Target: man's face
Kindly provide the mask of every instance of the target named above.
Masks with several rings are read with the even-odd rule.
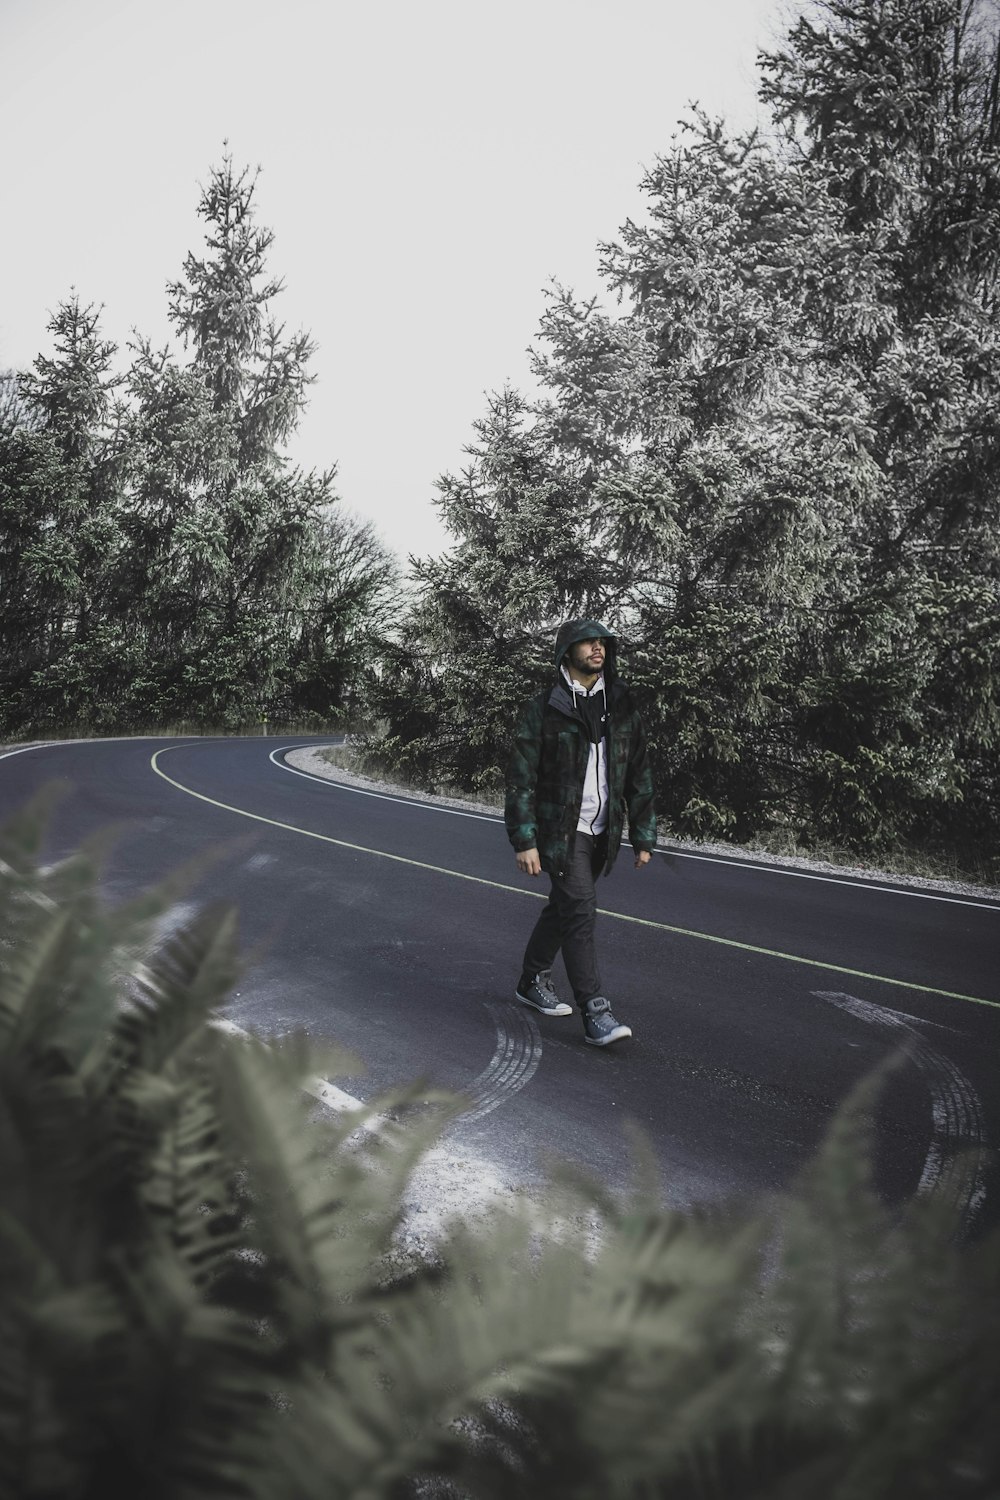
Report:
[[[602,638],[592,638],[575,643],[570,649],[569,655],[571,664],[581,674],[599,674],[603,669],[606,655],[605,642]]]

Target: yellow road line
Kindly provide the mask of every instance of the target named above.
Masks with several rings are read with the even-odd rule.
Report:
[[[737,940],[601,908],[600,914],[609,918],[688,938],[704,941],[755,954],[919,992],[1000,1009],[1000,1001],[953,992],[940,988],[864,971],[742,942]],[[346,849],[522,896],[546,900],[547,895],[534,891],[336,838],[245,810],[193,790],[166,774],[157,763],[161,755],[182,746],[175,745],[159,749],[151,758],[150,764],[156,774],[183,793],[221,809],[274,827]]]

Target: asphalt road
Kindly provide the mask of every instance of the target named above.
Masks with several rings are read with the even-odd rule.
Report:
[[[1000,903],[719,858],[658,852],[648,869],[635,872],[627,848],[600,890],[600,947],[606,991],[635,1038],[602,1051],[585,1045],[578,1018],[543,1019],[512,1000],[521,954],[545,884],[518,875],[500,820],[362,792],[291,770],[280,754],[292,741],[263,738],[70,742],[0,753],[0,817],[5,818],[41,785],[58,778],[70,785],[53,819],[48,857],[57,858],[100,827],[119,826],[104,881],[110,900],[124,899],[208,846],[225,846],[223,858],[190,897],[189,905],[223,896],[236,904],[250,961],[226,1012],[238,1025],[272,1036],[297,1027],[347,1046],[368,1070],[343,1086],[365,1099],[418,1076],[468,1096],[469,1106],[448,1137],[516,1177],[533,1178],[548,1153],[578,1161],[614,1186],[628,1173],[627,1119],[638,1123],[655,1146],[666,1200],[679,1204],[766,1194],[787,1184],[815,1148],[839,1101],[885,1055],[905,1045],[907,1060],[888,1081],[877,1114],[877,1180],[888,1201],[931,1192],[952,1199],[970,1232],[1000,1221],[1000,1173],[993,1147],[1000,1139]],[[969,1145],[987,1147],[973,1181],[955,1169],[956,1155]]]

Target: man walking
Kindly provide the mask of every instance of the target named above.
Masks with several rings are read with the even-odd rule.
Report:
[[[626,809],[637,870],[649,863],[657,834],[644,728],[629,691],[616,675],[616,637],[594,620],[571,620],[560,626],[555,644],[556,683],[525,704],[517,730],[507,773],[505,821],[520,872],[533,876],[548,873],[552,891],[529,939],[515,996],[547,1016],[571,1015],[573,1007],[560,1000],[551,983],[551,969],[560,948],[588,1043],[602,1047],[632,1034],[630,1027],[617,1022],[602,989],[595,948],[596,875],[610,873],[621,843]]]

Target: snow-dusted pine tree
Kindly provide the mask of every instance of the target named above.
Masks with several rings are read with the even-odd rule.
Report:
[[[543,472],[561,477],[559,510],[544,490],[519,480],[519,505],[534,516],[517,569],[492,566],[497,541],[444,492],[441,507],[459,542],[450,557],[423,572],[425,611],[443,610],[497,618],[513,597],[539,601],[519,623],[526,632],[547,630],[560,610],[559,579],[600,578],[597,600],[631,645],[629,665],[652,722],[662,812],[678,831],[743,837],[786,828],[799,838],[875,848],[900,840],[994,843],[1000,820],[995,764],[1000,720],[995,673],[1000,636],[1000,434],[998,34],[995,14],[978,0],[818,0],[790,30],[783,49],[761,57],[761,97],[773,113],[770,131],[739,136],[695,110],[643,181],[644,212],[601,249],[601,269],[619,304],[610,312],[556,288],[544,319],[535,367],[543,396],[520,416]],[[483,665],[455,634],[450,671],[481,677]],[[581,517],[572,567],[563,560],[565,511]],[[449,732],[457,739],[472,720],[452,703]],[[429,629],[429,660],[449,648]]]
[[[83,305],[75,292],[56,309],[49,322],[54,352],[38,358],[32,371],[9,380],[0,429],[0,722],[15,727],[29,719],[52,722],[76,717],[89,682],[95,696],[102,696],[115,649],[106,624],[111,573],[120,545],[117,381],[111,369],[117,348],[101,336],[99,309]]]
[[[337,513],[332,471],[301,473],[283,453],[305,401],[313,346],[304,332],[287,337],[269,310],[282,285],[267,275],[266,260],[274,236],[256,223],[254,176],[225,157],[202,192],[198,211],[206,225],[207,256],[186,258],[183,279],[168,287],[172,323],[192,355],[186,364],[140,341],[131,377],[135,414],[131,438],[133,469],[127,525],[129,545],[119,585],[123,616],[136,596],[144,601],[144,612],[133,616],[133,631],[148,670],[132,691],[154,719],[182,716],[229,725],[336,707],[357,664],[362,623],[392,575],[388,557],[371,530]],[[342,587],[333,564],[354,558]]]

